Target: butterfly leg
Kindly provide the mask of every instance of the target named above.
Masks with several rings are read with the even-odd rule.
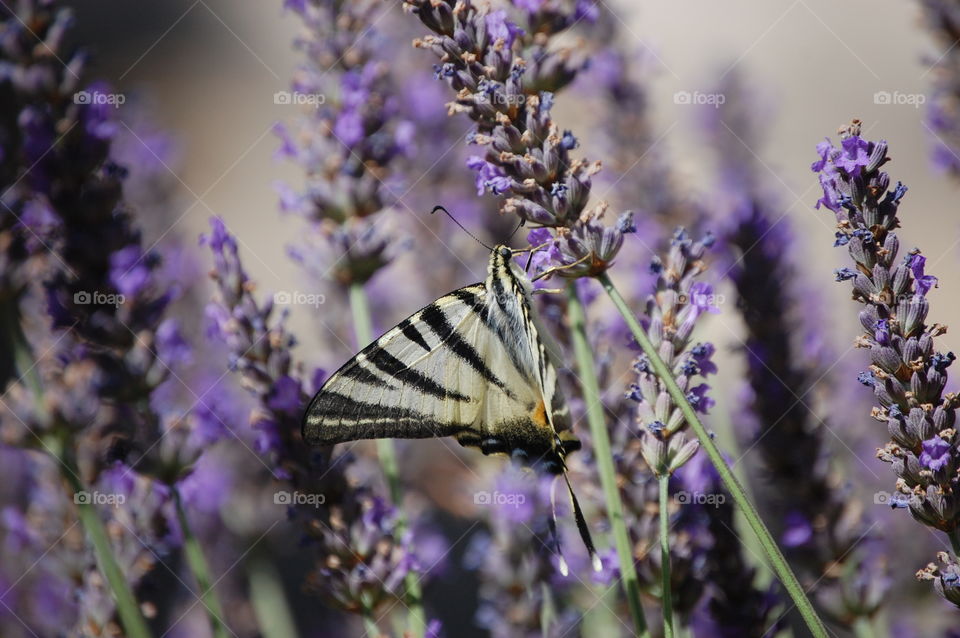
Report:
[[[591,253],[573,262],[564,265],[551,267],[541,272],[530,280],[535,282],[535,281],[553,274],[553,273],[574,267],[583,263],[592,257],[592,253]]]

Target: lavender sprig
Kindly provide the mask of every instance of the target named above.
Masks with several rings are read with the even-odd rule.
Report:
[[[517,215],[521,220],[553,229],[555,242],[551,254],[563,268],[557,272],[565,277],[595,276],[608,268],[622,245],[623,235],[633,229],[628,212],[621,215],[616,227],[605,227],[599,223],[607,206],[601,203],[587,211],[592,176],[600,169],[599,163],[571,159],[570,152],[579,145],[574,133],[561,130],[550,116],[555,92],[570,82],[579,65],[562,51],[550,50],[549,39],[556,29],[538,32],[533,46],[525,46],[524,31],[508,19],[506,11],[489,11],[467,2],[412,0],[404,3],[434,34],[415,40],[415,46],[432,50],[441,60],[435,71],[458,93],[449,106],[450,113],[466,113],[477,125],[467,141],[484,149],[484,154],[471,157],[468,166],[477,172],[477,185],[505,199],[501,212]],[[530,24],[557,23],[539,15],[529,17]]]
[[[826,638],[826,630],[802,587],[757,511],[698,416],[696,409],[689,400],[675,378],[673,370],[663,361],[658,350],[645,330],[635,318],[626,302],[605,273],[599,276],[600,282],[627,324],[628,328],[647,357],[655,374],[664,385],[670,398],[681,412],[687,424],[695,433],[731,497],[742,513],[747,524],[755,534],[774,571],[797,607],[811,633],[818,638]]]
[[[88,533],[99,564],[116,598],[116,610],[130,635],[145,636],[148,632],[128,583],[138,581],[152,560],[131,569],[124,556],[117,560],[127,541],[139,548],[128,536],[148,537],[143,526],[164,516],[144,504],[140,511],[118,510],[104,522],[103,513],[79,496],[110,470],[126,478],[133,469],[120,463],[130,458],[144,475],[135,478],[168,496],[199,454],[164,446],[161,413],[150,404],[155,391],[165,379],[182,341],[175,323],[164,315],[178,288],[159,279],[160,254],[143,248],[139,228],[121,195],[126,171],[112,159],[111,148],[117,129],[107,87],[98,84],[77,92],[86,56],[64,46],[71,14],[54,2],[24,2],[0,12],[0,88],[5,96],[0,133],[3,181],[2,242],[4,246],[3,315],[19,356],[20,376],[28,385],[13,385],[4,408],[23,428],[12,427],[5,417],[6,441],[41,448],[55,457],[64,478],[72,489],[76,512]],[[35,304],[40,295],[45,297],[50,331],[39,330],[16,306],[21,303]],[[31,350],[19,323],[32,325],[31,338],[50,355],[26,368],[23,355]],[[33,277],[44,282],[42,289],[22,276],[40,264]],[[102,612],[97,617],[105,624],[109,618]],[[154,485],[148,476],[167,483]]]
[[[480,578],[480,603],[475,620],[478,625],[488,630],[493,638],[530,637],[574,632],[580,618],[568,599],[572,588],[569,579],[559,576],[555,564],[554,547],[547,514],[550,507],[550,478],[533,480],[516,469],[508,469],[495,480],[495,493],[510,496],[511,501],[493,504],[490,519],[490,531],[475,534],[464,557],[466,568],[477,571]],[[515,592],[525,592],[521,597]]]
[[[695,281],[705,268],[701,257],[714,240],[711,234],[697,243],[689,239],[682,228],[674,234],[666,263],[655,257],[652,268],[658,275],[655,291],[648,300],[646,314],[649,338],[666,366],[670,369],[690,405],[705,414],[713,402],[706,394],[709,388],[706,384],[692,385],[693,379],[716,371],[711,359],[714,349],[712,344],[698,344],[687,351],[691,335],[698,319],[704,311],[717,312],[710,284]],[[643,355],[635,361],[634,368],[638,373],[638,382],[631,386],[628,397],[638,402],[636,417],[641,445],[641,454],[659,483],[659,535],[661,547],[660,569],[665,635],[673,636],[672,574],[669,540],[669,483],[671,475],[693,457],[700,445],[695,437],[688,441],[683,431],[686,421],[681,410],[673,404],[669,392],[654,372],[647,357]]]
[[[648,298],[646,314],[650,339],[692,406],[704,415],[715,402],[708,395],[709,386],[704,383],[694,385],[696,379],[717,372],[712,359],[715,349],[711,343],[691,343],[692,334],[698,320],[706,313],[719,313],[712,285],[697,280],[707,267],[701,258],[715,240],[710,233],[698,241],[691,240],[682,228],[672,237],[670,250],[665,261],[655,258],[650,268],[657,273],[656,291]],[[656,476],[670,475],[690,459],[700,446],[696,438],[688,438],[684,431],[686,424],[684,416],[654,372],[646,355],[640,355],[632,365],[638,374],[638,381],[629,388],[628,397],[638,402],[636,418],[643,457]]]
[[[322,96],[324,101],[297,122],[294,135],[282,124],[276,129],[283,142],[280,153],[297,162],[307,175],[306,189],[301,193],[285,191],[282,208],[299,213],[310,223],[310,230],[320,241],[331,277],[343,286],[362,285],[393,259],[402,244],[385,228],[381,214],[393,205],[391,189],[387,185],[391,163],[412,152],[412,125],[400,119],[388,62],[372,22],[381,5],[368,1],[307,0],[285,4],[301,17],[306,33],[294,43],[306,56],[293,81],[293,95]]]
[[[345,611],[360,614],[370,621],[385,602],[403,596],[405,576],[417,567],[409,538],[398,528],[398,511],[365,489],[347,486],[344,471],[349,462],[349,454],[331,460],[330,452],[312,453],[300,438],[301,407],[307,400],[302,366],[294,362],[291,351],[296,339],[285,329],[286,311],[276,318],[272,299],[261,305],[253,294],[254,285],[244,271],[236,240],[218,218],[211,219],[212,232],[203,238],[215,257],[211,275],[217,285],[217,294],[207,310],[213,334],[224,340],[231,352],[232,366],[240,374],[242,383],[258,400],[251,416],[251,426],[258,431],[257,450],[272,461],[274,476],[299,491],[321,497],[331,508],[326,516],[312,507],[290,508],[290,515],[304,519],[307,533],[319,547],[321,555],[317,569],[309,581],[310,589]],[[313,389],[320,387],[323,378],[318,372],[310,382]]]
[[[856,346],[870,351],[871,367],[860,375],[860,381],[872,389],[879,404],[870,415],[887,426],[891,441],[877,451],[879,459],[891,465],[898,478],[892,507],[909,509],[916,520],[948,535],[956,554],[960,552],[957,436],[955,427],[957,395],[944,393],[948,368],[955,358],[953,354],[935,351],[935,338],[946,331],[945,325],[925,323],[930,305],[926,296],[937,284],[937,278],[925,273],[925,257],[915,248],[898,261],[900,242],[894,230],[899,226],[898,207],[908,188],[899,182],[891,188],[889,175],[880,169],[889,161],[887,142],[871,142],[860,137],[861,123],[856,120],[839,130],[839,147],[826,140],[817,146],[818,159],[810,167],[818,174],[824,195],[816,204],[834,212],[838,223],[834,246],[846,246],[855,267],[838,269],[836,281],[851,281],[854,299],[866,307],[858,314],[864,333],[856,338]],[[917,577],[936,581],[938,591],[956,605],[960,599],[954,592],[960,584],[954,575],[955,556],[944,563],[944,567],[921,570]]]
[[[300,122],[297,141],[284,134],[284,150],[304,168],[307,176],[307,192],[300,196],[297,208],[308,220],[311,232],[322,240],[328,262],[324,270],[348,293],[358,348],[374,339],[367,292],[363,286],[405,246],[388,228],[387,215],[393,205],[391,189],[385,184],[397,159],[412,152],[413,125],[400,119],[387,56],[375,31],[375,13],[381,8],[377,2],[341,2],[337,0],[313,0],[285,3],[302,18],[307,35],[296,43],[305,54],[305,61],[294,81],[294,91],[326,95],[331,99]],[[402,505],[399,469],[393,442],[379,439],[376,447],[394,506]],[[412,631],[419,637],[426,631],[426,620],[421,607],[420,582],[414,570],[408,570],[406,582]],[[402,516],[396,518],[397,533],[402,535],[406,522]]]

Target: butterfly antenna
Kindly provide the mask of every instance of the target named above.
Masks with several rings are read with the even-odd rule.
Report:
[[[446,209],[443,206],[437,205],[429,212],[432,214],[439,210],[446,214],[451,220],[472,238],[488,250],[492,251],[493,249],[474,235],[462,224]]]
[[[602,568],[602,564],[596,550],[581,508],[570,483],[568,475],[565,471],[563,475],[566,482],[574,513],[576,524],[582,540],[589,554],[594,571],[599,572]]]
[[[521,228],[525,225],[526,220],[522,219],[521,219],[517,227],[511,233],[508,237],[507,240],[508,241],[513,238],[513,237],[519,230]]]
[[[565,578],[569,573],[569,568],[562,554],[557,526],[556,503],[555,491],[556,479],[551,482],[551,517],[548,522],[549,530],[554,552],[557,555],[559,571]]]

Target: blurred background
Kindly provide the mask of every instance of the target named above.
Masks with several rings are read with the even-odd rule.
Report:
[[[945,546],[943,540],[896,510],[871,502],[870,495],[892,487],[893,474],[873,453],[888,438],[883,426],[869,419],[870,393],[855,382],[865,357],[851,346],[859,331],[847,286],[834,285],[832,271],[847,264],[846,251],[831,248],[834,220],[830,211],[812,209],[821,192],[810,166],[816,144],[855,116],[863,121],[864,138],[888,140],[893,161],[886,170],[911,188],[901,211],[903,248],[922,247],[940,287],[931,293],[931,320],[949,324],[960,312],[960,277],[954,279],[960,254],[960,228],[953,212],[958,183],[936,168],[930,157],[936,141],[927,113],[936,65],[949,51],[925,26],[919,3],[900,0],[837,2],[814,0],[768,2],[687,0],[683,1],[605,2],[623,49],[633,53],[635,78],[645,86],[650,144],[635,149],[637,158],[652,154],[668,168],[679,201],[706,214],[703,229],[724,226],[717,166],[747,157],[756,163],[759,189],[794,230],[792,253],[800,278],[802,317],[821,335],[833,356],[824,362],[823,392],[834,397],[817,410],[847,409],[831,418],[826,444],[876,524],[897,545],[890,554],[892,601],[886,613],[893,619],[905,613],[933,635],[948,623],[924,612],[946,608],[913,574]],[[103,79],[126,95],[148,127],[168,135],[157,174],[170,194],[163,211],[151,211],[145,219],[147,244],[183,238],[183,259],[195,264],[198,279],[210,268],[209,256],[194,244],[216,214],[237,237],[246,269],[261,295],[310,286],[301,267],[288,258],[289,246],[303,246],[302,219],[278,213],[284,187],[303,188],[303,170],[279,156],[276,124],[298,118],[298,107],[275,103],[274,93],[286,90],[303,56],[291,44],[303,32],[300,20],[275,2],[238,3],[221,0],[147,2],[72,2],[77,25],[73,38],[88,45],[93,55],[89,76]],[[372,286],[376,331],[381,331],[451,288],[483,278],[485,253],[443,219],[427,218],[430,206],[441,203],[468,223],[477,218],[459,205],[472,194],[472,176],[464,165],[467,147],[446,148],[471,128],[466,119],[438,120],[436,130],[418,127],[416,145],[423,152],[439,151],[437,158],[419,159],[426,172],[407,181],[397,224],[423,246],[441,238],[460,256],[460,264],[403,256]],[[709,423],[730,451],[737,448],[733,435],[743,374],[742,323],[731,302],[705,321],[701,337],[717,344],[720,373],[711,381],[718,404]],[[605,163],[595,198],[636,179],[625,164],[606,160],[600,132],[604,124],[589,71],[558,99],[554,119],[577,134],[584,154]],[[333,370],[354,353],[345,306],[327,302],[319,307],[293,306],[289,324],[302,359]],[[426,591],[449,636],[486,635],[476,622],[464,622],[476,604],[477,586],[456,566]],[[720,158],[704,127],[714,105],[695,102],[718,94],[735,79],[737,94],[722,93],[725,102],[744,105],[759,136],[743,140],[739,154]],[[402,446],[401,459],[423,474],[404,477],[420,491],[423,508],[449,501],[452,488],[441,475],[457,452],[440,442]],[[408,47],[395,61],[394,80],[404,89],[419,87],[435,60],[429,53]],[[641,223],[639,234],[629,237],[624,269],[641,269],[665,240]],[[407,41],[422,31],[419,22],[384,2],[383,35]],[[443,505],[437,524],[450,544],[469,529],[461,519],[472,511]],[[304,576],[294,546],[280,543],[271,556],[289,572],[288,586]],[[511,225],[470,228],[488,242],[501,241]],[[708,277],[728,299],[734,297],[721,266]],[[484,477],[496,474],[501,462],[474,459]],[[949,331],[942,339],[941,350],[960,350],[960,337]],[[400,287],[390,303],[377,304],[376,290]],[[200,315],[184,329],[196,336],[204,334]],[[457,182],[444,191],[436,185],[458,169]],[[466,543],[451,552],[449,563],[462,562]],[[750,449],[730,455],[749,466]],[[494,211],[493,197],[486,194],[478,205]],[[405,108],[417,109],[416,95],[408,95]],[[190,293],[203,301],[202,287]],[[444,254],[434,245],[427,256]],[[605,389],[621,395],[622,385]]]

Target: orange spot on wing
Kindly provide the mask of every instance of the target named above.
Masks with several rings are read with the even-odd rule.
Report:
[[[546,409],[544,401],[541,399],[531,415],[531,420],[537,425],[541,427],[549,427],[549,422],[547,418]]]

